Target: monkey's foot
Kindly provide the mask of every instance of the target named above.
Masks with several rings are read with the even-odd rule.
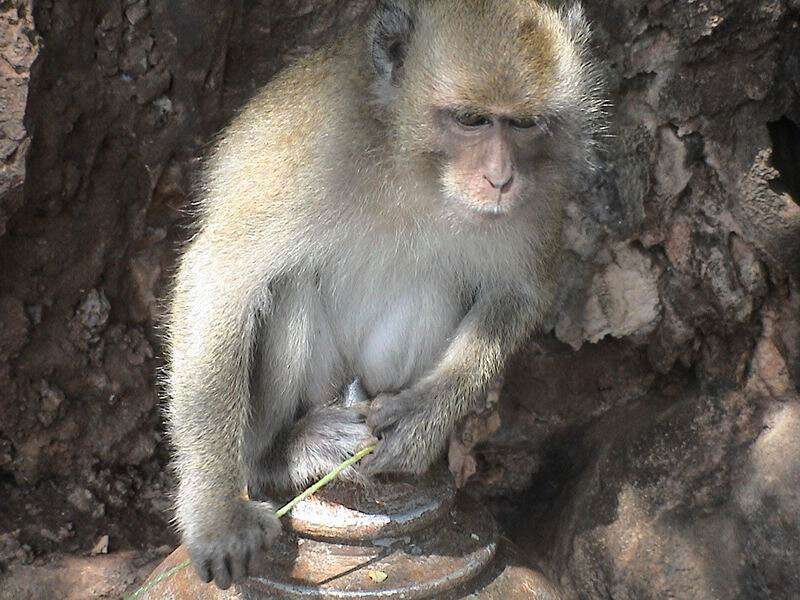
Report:
[[[253,498],[266,496],[268,490],[301,490],[309,484],[325,475],[363,447],[375,442],[365,422],[366,407],[360,404],[352,407],[336,405],[314,410],[297,422],[286,440],[277,445],[273,452],[265,456],[259,469],[248,485]],[[340,474],[339,479],[361,484],[365,483],[364,474],[350,467]]]
[[[214,522],[213,526],[201,531],[184,536],[195,569],[202,580],[207,583],[213,581],[222,590],[228,589],[232,583],[244,580],[251,571],[251,561],[256,558],[258,553],[267,550],[279,535],[281,530],[280,522],[274,513],[274,506],[265,502],[239,501],[232,513],[218,522],[213,518],[209,518],[208,522]]]

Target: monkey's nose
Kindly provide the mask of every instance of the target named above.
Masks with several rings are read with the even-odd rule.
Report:
[[[513,182],[514,177],[513,173],[509,172],[501,175],[493,176],[484,174],[484,178],[493,188],[498,190],[502,193],[507,192]]]

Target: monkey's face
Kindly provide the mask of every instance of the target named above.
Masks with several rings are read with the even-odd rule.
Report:
[[[576,173],[585,168],[590,146],[587,139],[602,105],[596,92],[596,74],[583,48],[588,29],[579,9],[560,12],[534,0],[440,0],[434,1],[386,0],[381,19],[376,20],[372,47],[378,78],[379,97],[393,116],[391,125],[400,153],[410,159],[421,180],[433,174],[438,186],[438,197],[452,213],[492,220],[507,218],[519,210],[558,200]]]
[[[543,117],[533,114],[498,113],[462,106],[435,109],[434,113],[435,127],[438,131],[439,154],[443,157],[440,164],[440,176],[445,200],[484,218],[500,218],[510,213],[528,198],[538,179],[536,166],[538,161],[548,161],[548,144],[552,143],[547,123]]]
[[[556,202],[570,177],[575,171],[575,158],[584,152],[577,130],[580,125],[570,115],[566,102],[556,106],[556,90],[542,85],[542,81],[552,77],[551,69],[540,68],[537,82],[533,85],[505,60],[480,62],[476,71],[453,75],[444,65],[441,72],[430,69],[429,95],[414,98],[406,113],[410,125],[402,126],[402,134],[410,136],[406,148],[418,154],[418,163],[426,161],[437,175],[441,198],[447,210],[471,219],[492,220],[508,218],[520,210],[535,209],[543,203]]]

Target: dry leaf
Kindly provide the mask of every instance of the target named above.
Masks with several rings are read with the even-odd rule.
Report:
[[[102,554],[108,554],[109,542],[109,535],[103,535],[99,539],[94,546],[91,551],[91,555],[94,556]]]
[[[368,577],[373,581],[377,583],[381,583],[385,581],[388,577],[388,573],[381,571],[373,571],[368,571]]]
[[[477,472],[477,462],[471,454],[471,449],[464,445],[455,436],[451,436],[448,452],[448,459],[449,469],[455,479],[455,484],[458,489],[463,487],[468,479]]]
[[[490,439],[501,427],[501,420],[498,409],[499,401],[503,383],[502,379],[498,379],[491,387],[487,395],[485,408],[479,412],[468,416],[457,431],[453,433],[449,441],[448,454],[448,462],[450,471],[454,476],[456,487],[461,488],[465,486],[468,480],[476,474],[478,469],[478,464],[473,452],[476,446]]]

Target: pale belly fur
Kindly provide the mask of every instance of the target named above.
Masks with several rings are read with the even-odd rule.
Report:
[[[354,276],[342,278],[336,288],[322,289],[322,301],[334,340],[343,361],[344,377],[354,376],[361,378],[363,387],[370,395],[390,391],[397,391],[411,384],[434,366],[454,334],[465,312],[461,295],[446,273],[430,272],[415,273],[413,277],[394,275],[404,270],[386,263],[369,265]]]

